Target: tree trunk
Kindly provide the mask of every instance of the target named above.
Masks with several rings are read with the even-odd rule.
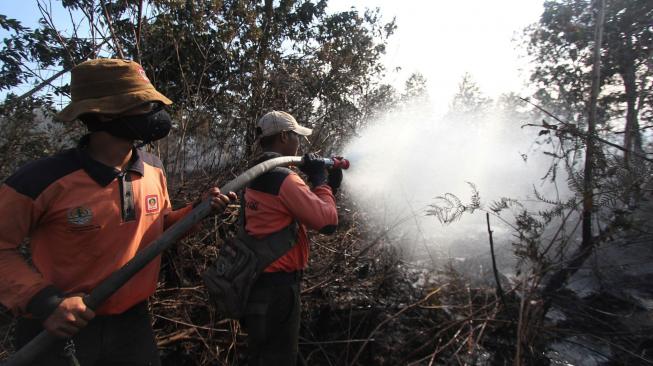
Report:
[[[586,151],[584,177],[584,189],[582,235],[582,239],[581,248],[589,249],[593,246],[592,237],[592,228],[593,190],[593,175],[595,148],[594,135],[596,134],[597,106],[598,95],[600,91],[600,79],[601,59],[600,59],[602,43],[604,16],[605,0],[597,0],[597,15],[593,54],[593,68],[592,83],[590,101],[588,107],[589,111],[588,128],[586,143]]]
[[[586,149],[584,179],[582,230],[582,241],[580,246],[572,256],[568,264],[553,274],[544,289],[544,295],[550,295],[545,300],[544,315],[551,304],[551,295],[563,287],[566,282],[582,265],[592,252],[594,245],[592,233],[593,185],[593,174],[595,147],[594,139],[597,115],[597,102],[600,89],[600,55],[603,33],[605,0],[596,0],[597,11],[596,20],[596,25],[593,55],[594,53],[591,94],[588,106],[588,128],[586,140]]]
[[[261,25],[262,34],[259,43],[255,63],[255,71],[252,80],[252,103],[248,106],[250,119],[247,123],[249,127],[247,130],[246,141],[247,145],[251,146],[255,140],[256,136],[255,131],[257,122],[263,112],[264,105],[265,73],[265,68],[266,62],[269,56],[269,46],[272,29],[274,22],[274,13],[273,0],[265,0],[263,17]]]
[[[641,135],[639,129],[637,103],[637,89],[634,56],[632,50],[632,43],[630,36],[626,35],[626,48],[622,57],[622,70],[621,75],[623,79],[627,105],[626,116],[626,122],[624,140],[624,147],[626,151],[624,155],[625,164],[629,167],[631,156],[631,151],[640,153],[642,150],[642,144]]]

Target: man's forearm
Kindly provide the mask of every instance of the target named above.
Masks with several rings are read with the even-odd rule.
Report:
[[[27,263],[17,249],[0,249],[0,302],[6,307],[12,310],[15,315],[21,315],[29,312],[28,305],[33,298],[47,287],[51,286],[41,275]],[[53,301],[52,297],[56,291],[50,290],[44,292],[42,297],[36,300],[36,306],[39,310],[44,308],[39,305],[43,301],[48,304]]]

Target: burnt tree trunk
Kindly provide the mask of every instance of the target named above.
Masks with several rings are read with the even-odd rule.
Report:
[[[588,128],[586,136],[586,145],[584,179],[582,230],[582,241],[579,247],[571,257],[570,261],[551,276],[544,289],[545,300],[543,316],[550,306],[554,294],[563,287],[566,282],[582,265],[592,252],[595,245],[592,233],[593,187],[593,176],[594,160],[596,145],[594,141],[597,116],[597,102],[600,89],[600,55],[603,33],[603,29],[605,6],[605,0],[596,0],[596,25],[593,55],[592,83],[590,99],[588,105]]]

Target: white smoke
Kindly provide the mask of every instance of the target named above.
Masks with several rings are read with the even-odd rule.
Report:
[[[371,121],[367,127],[348,143],[344,152],[352,164],[345,176],[344,187],[357,205],[365,211],[373,228],[389,228],[401,241],[406,254],[423,258],[427,257],[442,259],[451,256],[473,256],[489,252],[485,213],[465,214],[458,222],[445,226],[432,216],[425,216],[429,205],[435,202],[435,197],[448,193],[454,194],[464,202],[469,202],[472,191],[467,181],[477,186],[483,206],[502,197],[510,197],[533,203],[533,187],[555,199],[556,195],[553,185],[541,182],[551,162],[535,142],[539,130],[520,127],[524,120],[514,120],[496,115],[486,115],[470,123],[434,116],[428,105],[414,105],[385,114],[380,120]],[[507,253],[511,242],[511,231],[507,225],[493,218],[494,242]],[[502,215],[510,222],[514,218],[507,212]]]

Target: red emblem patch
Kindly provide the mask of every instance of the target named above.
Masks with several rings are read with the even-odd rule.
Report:
[[[148,195],[145,197],[146,205],[146,213],[151,213],[158,212],[159,210],[159,204],[158,195]]]

